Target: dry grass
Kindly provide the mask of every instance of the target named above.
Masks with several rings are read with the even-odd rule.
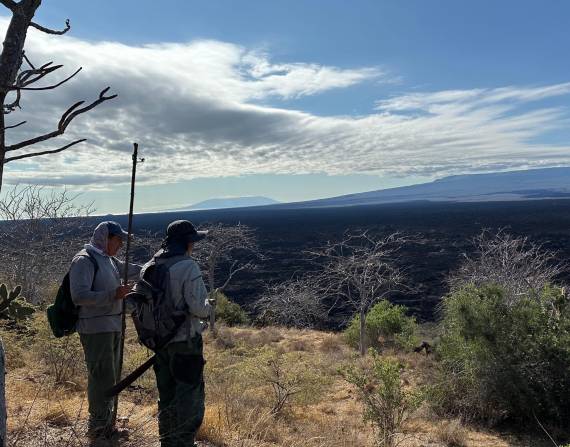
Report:
[[[441,421],[437,426],[435,433],[439,441],[443,442],[446,447],[468,447],[468,432],[459,419],[455,419],[448,421]]]
[[[217,339],[205,334],[207,412],[198,438],[212,446],[237,447],[351,447],[373,445],[373,432],[362,420],[362,406],[355,391],[338,373],[341,366],[355,361],[355,352],[345,345],[339,335],[321,332],[278,328],[228,328],[220,326]],[[47,342],[36,337],[27,339],[3,333],[8,355],[7,391],[9,418],[10,447],[72,447],[89,445],[84,436],[87,413],[84,371],[80,368],[73,369],[73,375],[64,383],[57,383],[44,362],[41,347]],[[541,446],[538,441],[512,439],[506,436],[461,426],[457,421],[437,421],[426,411],[420,411],[406,427],[400,445],[404,447],[430,446],[505,447]],[[121,396],[119,412],[121,423],[130,430],[130,437],[116,445],[128,447],[158,447],[156,396],[153,374],[151,370]],[[271,414],[272,391],[262,373],[269,357],[279,359],[285,372],[300,384],[300,391],[293,396],[283,412],[276,417]],[[412,386],[423,383],[433,365],[430,357],[395,352],[407,369],[404,379]],[[129,371],[145,360],[149,353],[138,345],[131,327],[127,338],[125,372]]]

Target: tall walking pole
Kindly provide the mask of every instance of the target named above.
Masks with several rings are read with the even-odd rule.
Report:
[[[129,263],[131,239],[134,201],[135,189],[136,171],[138,159],[138,143],[134,143],[134,148],[132,158],[132,174],[131,183],[130,202],[128,222],[128,233],[125,257],[125,264],[123,282],[123,286],[128,284]],[[126,305],[123,299],[122,306],[122,326],[120,343],[118,373],[117,380],[121,379],[124,354],[124,350],[126,326]],[[114,402],[111,427],[114,427],[117,419],[118,403],[119,394],[114,397]]]

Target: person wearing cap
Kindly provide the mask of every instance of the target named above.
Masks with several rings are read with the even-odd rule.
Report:
[[[159,395],[158,407],[159,433],[162,447],[171,447],[194,446],[195,436],[203,420],[205,408],[205,393],[203,375],[204,364],[202,333],[215,303],[208,295],[199,266],[191,256],[195,244],[204,238],[208,232],[197,231],[192,223],[186,220],[177,220],[169,225],[162,247],[142,269],[141,276],[145,280],[145,272],[151,267],[165,262],[174,257],[180,258],[168,268],[169,285],[166,290],[166,299],[174,300],[176,310],[186,310],[187,318],[171,341],[164,347],[156,350],[156,358],[154,367]]]
[[[89,419],[88,434],[95,437],[112,434],[116,430],[111,426],[114,400],[105,397],[105,392],[118,381],[119,351],[122,327],[122,302],[129,290],[129,286],[120,284],[124,274],[125,264],[115,257],[128,235],[117,222],[107,221],[97,225],[89,243],[73,258],[69,272],[71,297],[75,305],[79,306],[77,329],[84,352],[88,375],[88,389]],[[141,267],[130,263],[129,268],[129,276],[133,279],[137,278]]]

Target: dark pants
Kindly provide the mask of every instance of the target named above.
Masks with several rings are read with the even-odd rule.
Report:
[[[186,342],[175,342],[156,352],[156,360],[154,367],[159,395],[158,407],[159,411],[159,431],[162,447],[189,447],[194,445],[195,436],[203,420],[205,408],[205,394],[203,376],[203,366],[204,366],[202,337],[198,335]]]
[[[111,332],[109,333],[85,334],[80,334],[80,338],[84,351],[88,374],[89,429],[96,429],[110,426],[114,403],[114,399],[105,397],[106,391],[118,381],[119,357],[119,352],[121,335],[120,332]]]

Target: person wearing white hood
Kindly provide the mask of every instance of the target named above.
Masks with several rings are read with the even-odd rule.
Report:
[[[129,286],[120,284],[124,274],[125,264],[114,257],[119,251],[128,235],[117,222],[107,221],[99,224],[95,229],[90,242],[73,259],[69,272],[71,297],[75,305],[79,306],[79,316],[77,328],[83,348],[88,373],[89,435],[95,437],[113,435],[116,431],[115,427],[111,426],[114,400],[105,396],[106,391],[118,381],[119,350],[122,326],[122,301],[130,290]],[[129,278],[137,279],[141,267],[134,264],[129,264]]]

